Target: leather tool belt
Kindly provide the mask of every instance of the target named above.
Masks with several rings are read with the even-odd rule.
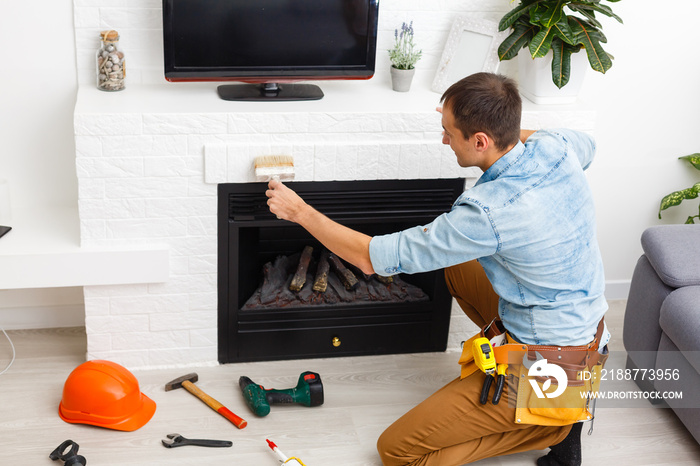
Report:
[[[586,345],[575,346],[528,345],[516,342],[505,330],[500,320],[495,319],[465,344],[460,363],[462,367],[462,379],[475,371],[471,349],[471,341],[479,337],[487,337],[493,343],[496,362],[508,364],[509,385],[512,391],[516,391],[515,406],[515,423],[557,426],[593,419],[593,412],[589,409],[591,402],[590,394],[598,391],[603,366],[608,357],[607,350],[599,352],[599,345],[604,329],[604,323],[601,318],[594,339]]]

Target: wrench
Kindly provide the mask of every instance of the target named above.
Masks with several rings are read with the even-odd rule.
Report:
[[[162,440],[163,445],[168,448],[172,448],[189,445],[193,446],[214,447],[232,447],[232,441],[219,440],[197,439],[188,439],[177,433],[167,434],[167,439]]]

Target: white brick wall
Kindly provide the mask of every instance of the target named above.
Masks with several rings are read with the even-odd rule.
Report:
[[[410,179],[447,178],[459,176],[476,177],[480,171],[473,169],[463,169],[458,166],[451,150],[437,140],[404,142],[400,141],[299,143],[279,144],[219,143],[205,144],[204,149],[205,183],[254,182],[254,158],[261,155],[280,154],[293,156],[297,181],[363,180],[378,179]]]
[[[165,242],[171,250],[171,278],[164,284],[85,287],[86,328],[88,335],[88,357],[109,359],[132,367],[208,364],[216,363],[217,279],[216,183],[254,181],[253,160],[257,155],[288,154],[294,157],[297,180],[338,180],[478,176],[478,170],[459,168],[449,148],[440,143],[439,132],[425,132],[425,128],[439,128],[439,116],[432,110],[428,113],[322,114],[318,113],[174,114],[76,114],[75,121],[81,239],[84,246]]]
[[[74,0],[75,31],[77,48],[78,79],[80,84],[93,84],[95,80],[95,56],[99,43],[99,31],[107,29],[115,29],[121,34],[120,45],[126,54],[128,71],[127,86],[134,84],[151,84],[163,82],[162,16],[162,0]],[[417,63],[418,70],[436,70],[450,28],[457,14],[467,14],[492,20],[497,20],[512,7],[510,0],[380,0],[380,7],[377,64],[377,70],[388,69],[388,55],[385,51],[393,45],[394,29],[399,28],[403,22],[414,22],[416,42],[423,51],[423,59]]]

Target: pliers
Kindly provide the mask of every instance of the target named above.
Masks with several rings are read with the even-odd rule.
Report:
[[[492,405],[497,405],[499,402],[504,388],[506,375],[507,364],[498,364],[496,372],[492,370],[486,373],[486,377],[483,384],[480,399],[480,404],[486,404],[488,400],[488,396],[493,379],[492,376],[496,379],[496,385],[492,401]]]
[[[492,373],[493,375],[493,370],[490,372],[486,372],[486,376],[483,384],[480,399],[480,403],[483,405],[487,404],[489,391],[493,380]]]
[[[167,434],[167,439],[162,440],[163,445],[168,448],[172,448],[189,445],[193,446],[214,447],[232,447],[232,441],[218,440],[196,439],[188,439],[177,433]]]
[[[496,405],[499,403],[504,387],[506,375],[507,365],[502,363],[497,365],[497,373],[495,376],[497,381],[492,400],[492,404]]]

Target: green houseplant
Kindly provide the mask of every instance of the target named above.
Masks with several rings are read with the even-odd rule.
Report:
[[[412,21],[408,24],[402,23],[401,30],[395,29],[395,40],[394,47],[388,50],[391,63],[392,88],[397,91],[408,91],[415,71],[415,65],[422,55],[422,50],[415,50],[413,22]]]
[[[658,216],[661,220],[661,211],[673,206],[679,205],[683,200],[696,199],[700,194],[700,182],[696,182],[692,187],[680,191],[676,191],[665,196],[661,201]],[[696,153],[678,158],[682,160],[686,160],[693,165],[696,169],[700,170],[700,153]],[[700,223],[700,205],[699,203],[698,215],[688,217],[684,224],[691,224],[695,223],[696,218]]]
[[[591,68],[599,72],[604,73],[611,68],[613,57],[604,50],[600,43],[606,43],[607,39],[602,31],[602,25],[595,14],[600,14],[613,18],[622,23],[622,19],[613,12],[610,6],[602,4],[602,1],[617,2],[621,0],[520,0],[519,5],[504,15],[499,24],[499,31],[505,31],[511,27],[512,33],[499,45],[498,54],[500,60],[509,60],[517,56],[521,48],[528,48],[533,59],[545,57],[550,50],[553,52],[552,71],[552,81],[560,89],[569,82],[571,71],[571,55],[585,48]]]

